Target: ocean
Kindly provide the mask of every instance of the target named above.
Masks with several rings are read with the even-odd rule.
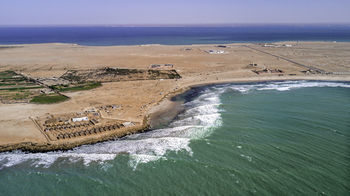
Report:
[[[83,45],[96,46],[129,45],[157,44],[174,45],[205,44],[221,44],[245,42],[265,42],[288,41],[331,41],[346,42],[350,41],[350,25],[235,25],[237,26],[217,27],[114,27],[110,26],[84,27],[24,27],[0,27],[0,44],[26,44],[49,43],[71,43]]]
[[[0,153],[0,195],[173,195],[350,195],[350,82],[302,81],[276,81],[274,82],[227,84],[212,85],[195,88],[173,99],[182,103],[184,111],[166,125],[148,132],[131,135],[124,138],[92,145],[82,146],[65,152],[31,153],[18,151],[14,152]]]

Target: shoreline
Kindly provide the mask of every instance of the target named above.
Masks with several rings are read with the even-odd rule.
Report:
[[[322,79],[292,79],[284,78],[286,79],[256,80],[237,80],[233,79],[232,81],[227,81],[211,82],[207,83],[195,84],[189,86],[183,87],[181,90],[180,88],[178,93],[171,92],[167,95],[154,106],[151,110],[155,109],[154,113],[160,113],[157,115],[165,114],[169,113],[166,111],[173,109],[179,105],[173,104],[178,101],[172,101],[173,98],[184,95],[190,91],[196,88],[203,88],[211,86],[219,85],[232,84],[246,84],[250,85],[253,84],[257,84],[273,82],[294,81],[304,81],[325,82],[350,82],[350,78],[347,80],[340,80]],[[149,120],[151,121],[153,120],[151,116],[150,116]],[[177,113],[180,114],[181,112]],[[171,94],[170,98],[169,96]],[[158,107],[161,106],[163,107]]]
[[[291,42],[278,43],[274,48],[250,43],[242,44],[233,44],[218,48],[218,44],[182,45],[122,45],[108,46],[104,47],[82,46],[61,43],[53,44],[31,44],[3,47],[0,57],[2,61],[0,65],[0,70],[14,70],[34,78],[45,79],[49,82],[55,81],[69,70],[91,70],[102,69],[107,66],[129,69],[151,69],[153,65],[171,64],[183,78],[174,80],[159,79],[151,80],[128,80],[117,82],[104,83],[101,87],[87,91],[69,92],[64,94],[72,98],[65,102],[50,105],[26,104],[16,103],[12,104],[0,103],[2,115],[0,119],[0,151],[6,151],[18,149],[36,151],[69,149],[86,144],[96,143],[124,136],[128,134],[164,127],[182,111],[181,104],[175,97],[185,93],[192,89],[199,87],[232,83],[243,84],[263,82],[304,80],[311,81],[350,81],[349,65],[350,61],[350,43],[313,42],[301,42],[296,45]],[[63,126],[51,128],[52,132],[48,132],[49,140],[45,137],[46,132],[42,132],[44,128],[48,128],[44,123],[50,116],[70,118],[95,107],[101,108],[104,119],[100,124],[83,127],[73,127],[74,123],[66,130]],[[135,123],[129,131],[124,128],[114,128],[105,133],[105,126],[101,132],[99,125],[105,125],[109,123],[108,119]],[[39,120],[39,129],[30,118]],[[4,91],[2,97],[16,95]],[[316,72],[309,68],[314,67],[325,72]],[[181,98],[191,97],[197,92],[190,93]],[[226,51],[226,53],[209,53],[217,50]],[[291,47],[283,47],[283,44],[293,44]],[[111,110],[107,107],[113,105],[117,107]]]
[[[31,43],[0,43],[0,49],[7,46],[12,47],[18,47],[42,45],[69,45],[73,46],[90,47],[132,47],[139,46],[137,47],[158,46],[206,46],[227,45],[252,44],[265,43],[277,43],[294,42],[315,43],[350,43],[350,40],[328,40],[330,41],[324,40],[277,40],[267,41],[261,40],[259,41],[244,41],[228,42],[206,43],[198,43],[176,44],[169,44],[159,43],[137,44],[123,44],[117,45],[119,44],[111,45],[88,45],[76,43],[68,42],[53,42]]]
[[[229,81],[222,81],[193,84],[186,86],[181,87],[181,88],[174,92],[171,92],[167,94],[159,101],[154,104],[143,118],[144,119],[142,123],[139,127],[132,127],[121,132],[114,133],[97,138],[91,138],[87,139],[77,142],[67,142],[62,144],[42,143],[25,142],[5,145],[0,145],[0,153],[5,152],[9,152],[17,150],[21,150],[25,152],[30,152],[34,153],[56,151],[62,151],[71,150],[77,147],[85,145],[91,145],[103,142],[119,139],[131,134],[140,133],[154,130],[150,125],[155,122],[162,124],[162,121],[159,121],[159,118],[166,118],[166,123],[168,124],[179,114],[183,111],[183,108],[179,110],[180,104],[173,100],[176,97],[184,95],[193,89],[198,88],[203,88],[207,86],[217,85],[232,84],[248,84],[261,83],[291,81],[304,81],[335,82],[350,82],[350,79],[338,80],[334,80],[330,77],[323,79],[289,78],[271,79],[247,79],[249,78],[241,79],[233,79]],[[155,128],[160,128],[157,126],[163,126],[156,123]]]

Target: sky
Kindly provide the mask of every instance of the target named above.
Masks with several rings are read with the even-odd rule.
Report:
[[[155,25],[208,24],[237,24],[298,23],[350,23],[350,0],[0,0],[0,25]]]

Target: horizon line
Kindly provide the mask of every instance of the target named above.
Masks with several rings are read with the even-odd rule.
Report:
[[[245,26],[253,26],[276,25],[276,26],[283,25],[289,26],[316,25],[335,25],[350,26],[350,22],[348,23],[335,22],[333,23],[320,22],[316,23],[316,22],[311,23],[305,22],[307,23],[210,23],[204,24],[204,23],[182,24],[128,24],[21,24],[5,25],[1,25],[0,23],[0,27],[224,27]]]

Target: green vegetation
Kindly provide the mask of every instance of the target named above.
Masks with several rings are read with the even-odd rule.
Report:
[[[0,72],[0,77],[5,77],[18,75],[13,71],[7,70],[9,71]]]
[[[148,70],[148,74],[149,74],[151,79],[156,79],[160,78],[167,79],[178,79],[182,77],[175,71],[177,70]]]
[[[73,70],[71,70],[67,71],[63,76],[60,77],[62,78],[69,81],[74,81],[78,82],[82,80],[82,78],[81,77],[77,75],[77,71]]]
[[[10,86],[17,85],[15,83],[0,83],[0,86]]]
[[[43,94],[38,96],[33,97],[33,99],[29,102],[33,103],[42,104],[50,104],[62,102],[68,100],[69,98],[63,95],[58,94],[54,94],[50,95]]]
[[[0,80],[1,78],[1,82],[27,82],[27,81],[24,77],[14,78],[11,76],[7,76],[9,77],[1,77]]]
[[[13,71],[6,71],[0,72],[0,98],[1,102],[6,103],[10,103],[27,102],[41,104],[51,104],[65,101],[70,98],[57,93],[51,94],[40,94],[40,91],[34,89],[40,89],[45,87],[39,85],[33,80],[25,77]],[[74,91],[89,90],[101,86],[101,83],[97,82],[83,82],[85,83],[80,83],[72,85],[62,85],[52,86],[53,89],[61,92]],[[74,78],[74,74],[70,75]]]
[[[170,73],[168,73],[169,79],[180,79],[181,77],[177,72],[176,70],[170,70]]]
[[[13,71],[6,71],[0,72],[0,96],[1,102],[6,103],[10,103],[27,102],[32,99],[33,102],[42,103],[53,103],[65,100],[67,98],[61,95],[47,96],[40,95],[40,91],[35,89],[41,89],[45,87],[39,85],[33,80],[25,77]]]
[[[139,73],[143,73],[143,70],[132,69],[128,69],[116,68],[117,69],[111,68],[107,68],[105,70],[107,75],[108,74],[123,75],[135,74]]]
[[[4,88],[0,89],[1,90],[7,90],[11,91],[24,90],[35,89],[44,88],[40,86],[32,86],[30,87],[18,87],[8,88]]]
[[[20,100],[27,99],[31,94],[30,92],[26,91],[20,91],[16,93],[15,93],[12,98],[12,99],[16,100]]]
[[[52,86],[52,88],[61,92],[74,91],[80,91],[93,89],[101,86],[102,84],[99,82],[89,82],[85,83],[81,83],[73,86],[69,85],[62,85]]]
[[[15,101],[28,99],[32,94],[31,92],[22,90],[18,91],[9,91],[3,90],[5,91],[0,91],[0,97],[4,100],[10,101],[11,100],[15,100]]]
[[[0,72],[0,81],[3,82],[9,82],[20,81],[24,81],[27,79],[22,76],[17,74],[13,71],[3,71],[5,72]]]
[[[151,70],[139,69],[133,69],[111,68],[102,68],[104,69],[88,70],[70,70],[65,73],[61,78],[72,82],[82,82],[91,81],[98,82],[96,81],[102,82],[123,81],[140,80],[144,80],[167,79],[178,79],[182,77],[174,70],[157,70],[149,69]]]
[[[26,78],[21,75],[20,75],[13,71],[3,71],[5,72],[0,72],[0,82],[1,82],[0,84],[3,83],[9,82],[12,83],[24,82],[25,83],[29,82]]]

